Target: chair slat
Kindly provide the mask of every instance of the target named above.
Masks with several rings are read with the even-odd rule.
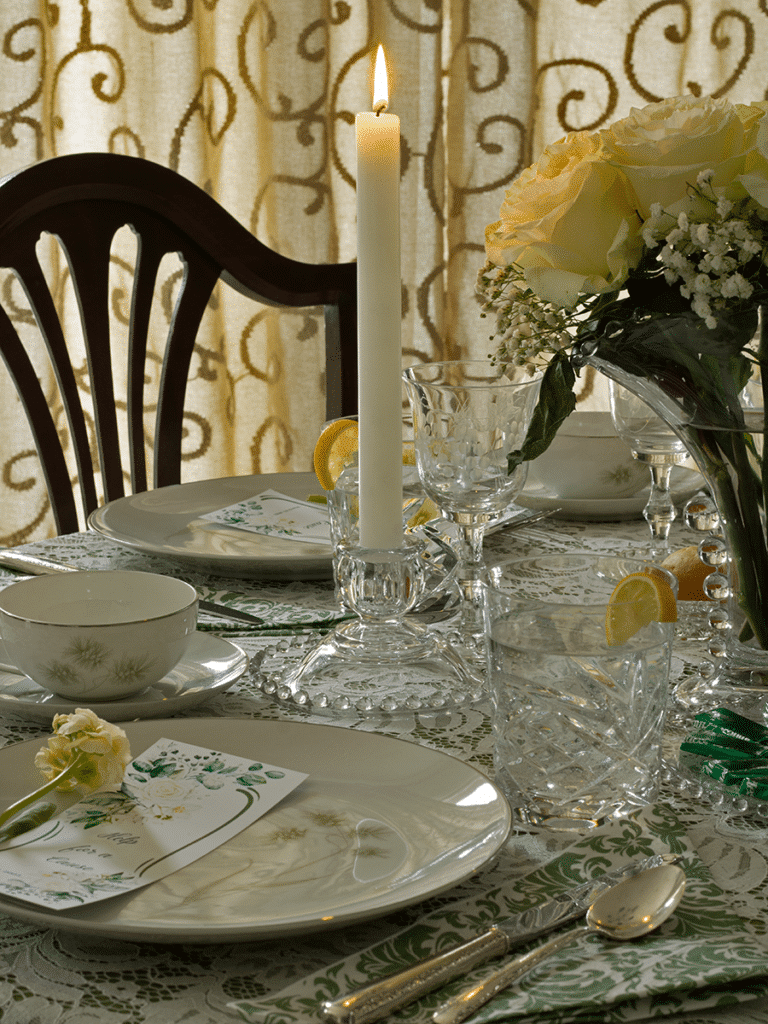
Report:
[[[71,485],[69,470],[61,445],[59,435],[45,395],[31,361],[17,334],[13,325],[4,308],[0,305],[0,353],[18,392],[32,430],[34,442],[38,450],[47,452],[47,457],[41,460],[42,470],[51,502],[56,528],[59,534],[76,532],[78,528],[78,517],[75,496]]]
[[[0,267],[14,269],[25,291],[42,334],[62,396],[77,469],[72,480],[63,445],[70,442],[56,428],[22,336],[5,310],[0,313],[0,350],[30,421],[59,532],[76,531],[98,503],[97,475],[107,501],[124,494],[126,478],[135,493],[148,487],[145,442],[147,339],[159,269],[166,254],[179,254],[185,269],[185,278],[166,340],[155,426],[152,481],[156,487],[180,481],[184,416],[184,393],[192,355],[206,305],[218,280],[263,303],[299,308],[325,307],[327,416],[357,412],[356,264],[313,265],[289,259],[263,245],[207,193],[170,169],[140,158],[104,153],[85,153],[59,157],[36,164],[0,179]],[[70,348],[36,253],[37,242],[45,232],[56,236],[67,259],[81,317],[94,409],[93,425],[78,387],[79,367],[73,367]],[[114,235],[128,225],[137,237],[137,258],[131,299],[128,350],[116,352],[110,341],[110,258]],[[125,358],[128,383],[128,447],[126,466],[120,448],[112,360]],[[81,504],[79,514],[72,490],[79,479]]]

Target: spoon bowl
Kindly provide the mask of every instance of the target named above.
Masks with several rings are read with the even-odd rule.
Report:
[[[609,888],[596,899],[587,912],[585,922],[524,955],[513,959],[477,985],[442,1004],[433,1015],[434,1024],[459,1024],[501,991],[517,981],[547,958],[586,934],[597,934],[615,941],[628,941],[648,934],[669,918],[679,904],[685,888],[686,878],[682,868],[670,864],[645,870]]]
[[[586,929],[596,932],[616,941],[625,941],[640,937],[653,930],[670,917],[682,898],[686,880],[683,870],[676,865],[666,865],[644,871],[611,887],[597,898],[585,915]]]

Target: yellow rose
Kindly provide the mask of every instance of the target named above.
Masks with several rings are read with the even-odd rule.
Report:
[[[755,145],[746,155],[744,173],[740,175],[739,181],[751,198],[762,207],[764,217],[768,208],[768,119],[765,115],[768,111],[768,102],[760,101],[738,108],[740,116],[749,126]]]
[[[671,213],[690,212],[698,205],[691,191],[701,171],[712,170],[714,174],[710,184],[716,194],[737,201],[747,194],[740,178],[748,169],[765,113],[758,104],[735,106],[723,98],[683,96],[651,104],[641,109],[633,108],[629,115],[600,133],[610,162],[625,173],[637,196],[641,217],[648,218],[652,204],[659,203]]]
[[[527,282],[537,295],[562,307],[573,307],[582,293],[596,294],[617,289],[640,259],[642,248],[634,196],[622,173],[607,162],[600,137],[586,132],[574,132],[546,148],[537,163],[526,169],[510,187],[500,211],[501,219],[486,228],[486,252],[489,260],[499,266],[515,263],[524,270]]]

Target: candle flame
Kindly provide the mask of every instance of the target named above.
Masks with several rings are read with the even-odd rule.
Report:
[[[389,97],[388,94],[388,84],[386,64],[384,55],[383,46],[379,44],[375,63],[373,97],[373,109],[377,114],[387,109]]]

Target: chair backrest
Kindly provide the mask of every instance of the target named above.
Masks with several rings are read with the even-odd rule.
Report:
[[[0,267],[12,269],[24,290],[47,349],[66,415],[69,436],[75,455],[82,513],[86,516],[98,506],[96,478],[100,474],[104,501],[125,495],[123,472],[129,468],[132,491],[148,489],[143,420],[148,329],[159,265],[167,254],[178,254],[183,266],[183,278],[165,342],[155,426],[152,487],[180,483],[185,386],[198,329],[218,279],[247,296],[273,306],[325,307],[327,418],[357,412],[356,271],[355,263],[316,265],[289,260],[266,247],[202,189],[168,168],[137,157],[88,152],[45,160],[0,180]],[[0,306],[0,352],[24,406],[43,470],[59,534],[79,530],[76,496],[60,436],[32,360],[8,312]],[[130,312],[127,378],[128,467],[121,466],[112,360],[109,343],[110,257],[114,234],[128,225],[138,237]],[[55,236],[63,249],[77,300],[88,367],[98,457],[91,452],[88,426],[64,329],[35,248],[45,232]]]

